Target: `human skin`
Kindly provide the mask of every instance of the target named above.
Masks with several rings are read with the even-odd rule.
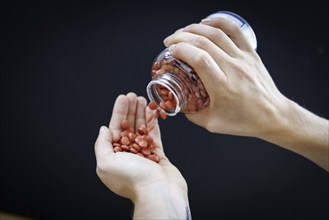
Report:
[[[195,69],[203,83],[210,97],[210,105],[206,111],[185,115],[190,121],[205,128],[210,131],[216,133],[256,137],[275,144],[305,157],[329,172],[328,160],[329,132],[329,125],[328,120],[320,117],[305,109],[282,94],[277,88],[270,75],[259,56],[249,43],[239,27],[228,20],[221,18],[203,19],[200,24],[193,24],[178,30],[163,41],[165,45],[174,57],[185,62]]]
[[[161,138],[160,131],[157,120],[153,122],[155,127],[147,134],[152,137],[157,146],[156,152],[160,159],[159,164],[132,153],[124,152],[120,152],[114,153],[112,143],[112,137],[119,136],[122,130],[120,124],[123,119],[127,119],[131,127],[137,130],[153,112],[146,106],[146,99],[133,93],[129,93],[126,95],[119,95],[114,105],[109,127],[102,126],[95,144],[95,151],[97,163],[96,171],[99,177],[106,186],[112,191],[120,196],[130,199],[134,205],[134,219],[191,219],[187,192],[188,188],[185,180],[179,171],[168,159],[164,153]]]

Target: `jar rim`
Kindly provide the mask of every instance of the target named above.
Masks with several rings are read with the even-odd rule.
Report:
[[[180,103],[180,99],[177,94],[175,90],[168,84],[167,80],[163,78],[164,77],[162,76],[166,74],[161,74],[156,80],[151,80],[148,84],[146,88],[147,96],[148,94],[149,99],[156,102],[158,106],[158,108],[160,108],[169,116],[175,116],[181,110]],[[169,111],[165,109],[162,109],[159,105],[159,100],[162,100],[160,95],[157,93],[155,93],[156,89],[153,90],[152,87],[157,85],[160,85],[164,87],[171,92],[174,98],[175,98],[176,104],[174,111]],[[177,87],[179,85],[175,82],[173,81],[170,83],[175,83]]]

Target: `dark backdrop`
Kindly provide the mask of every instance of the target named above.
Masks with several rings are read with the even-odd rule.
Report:
[[[163,39],[177,29],[197,21],[218,10],[232,10],[249,21],[258,38],[258,51],[279,89],[287,96],[318,115],[328,118],[328,1],[218,1],[180,2],[176,1],[142,2],[104,2],[39,3],[9,2],[1,4],[1,115],[0,186],[1,197],[0,210],[46,219],[131,219],[133,204],[108,190],[97,177],[95,169],[94,143],[100,126],[108,123],[115,98],[120,94],[133,91],[146,97],[146,85],[150,79],[150,68],[153,59],[163,48]],[[166,154],[182,173],[188,183],[192,216],[196,219],[276,219],[328,219],[328,173],[300,156],[260,140],[252,138],[213,134],[189,122],[181,115],[160,122]]]

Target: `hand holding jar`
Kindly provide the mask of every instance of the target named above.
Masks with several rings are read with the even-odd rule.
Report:
[[[252,136],[260,136],[269,129],[268,125],[272,119],[275,111],[287,102],[285,97],[279,92],[274,83],[255,50],[255,45],[252,45],[242,29],[236,24],[227,18],[216,18],[205,19],[199,24],[193,24],[179,30],[164,40],[165,46],[169,47],[170,54],[178,60],[182,60],[192,67],[200,78],[209,96],[210,101],[208,107],[203,111],[190,114],[186,114],[187,118],[193,122],[213,132],[219,133]]]
[[[193,24],[178,30],[164,40],[165,47],[169,47],[169,52],[175,59],[183,61],[195,70],[209,96],[209,105],[199,111],[185,114],[188,119],[212,132],[218,133],[257,137],[270,142],[297,153],[309,159],[329,172],[328,159],[328,134],[329,124],[327,120],[312,113],[286,97],[278,90],[266,68],[255,50],[255,41],[251,41],[254,32],[247,33],[244,29],[231,20],[220,17],[211,17],[203,20],[198,24]]]

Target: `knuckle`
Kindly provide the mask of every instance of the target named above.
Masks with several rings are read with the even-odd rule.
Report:
[[[198,52],[194,58],[194,63],[200,67],[206,67],[210,66],[211,59],[210,57],[205,51],[201,50],[202,51]]]
[[[237,63],[232,63],[231,67],[232,69],[232,73],[233,73],[237,76],[241,78],[243,78],[247,75],[246,74],[245,70],[241,64]]]
[[[224,37],[225,39],[225,35],[226,35],[222,30],[218,29],[214,29],[216,28],[212,29],[211,30],[209,34],[210,38],[217,41],[221,41]]]
[[[196,46],[202,49],[205,49],[209,48],[210,45],[210,41],[206,38],[202,36],[198,36],[195,40],[195,46]]]
[[[232,33],[236,34],[237,35],[243,35],[244,34],[242,30],[243,29],[239,27],[241,26],[236,25],[233,25],[231,29]]]
[[[242,67],[240,66],[235,65],[234,67],[233,65],[234,71],[239,77],[244,77],[245,76],[245,72],[244,69],[240,68]]]
[[[97,151],[97,147],[98,147],[100,143],[100,139],[98,136],[94,144],[94,150]]]
[[[195,29],[197,25],[198,24],[193,23],[191,24],[190,24],[183,28],[183,31],[188,32],[195,30]]]
[[[194,23],[191,24],[186,27],[186,30],[195,30],[197,28],[198,24]]]
[[[97,164],[96,168],[96,172],[97,176],[101,178],[103,176],[103,172]]]
[[[213,122],[213,120],[208,120],[207,122],[206,120],[205,126],[206,130],[207,130],[212,133],[215,133],[216,131],[215,127],[216,127]]]
[[[106,163],[103,163],[99,161],[97,161],[96,169],[96,173],[100,178],[104,176],[106,172],[107,168],[105,164]]]

